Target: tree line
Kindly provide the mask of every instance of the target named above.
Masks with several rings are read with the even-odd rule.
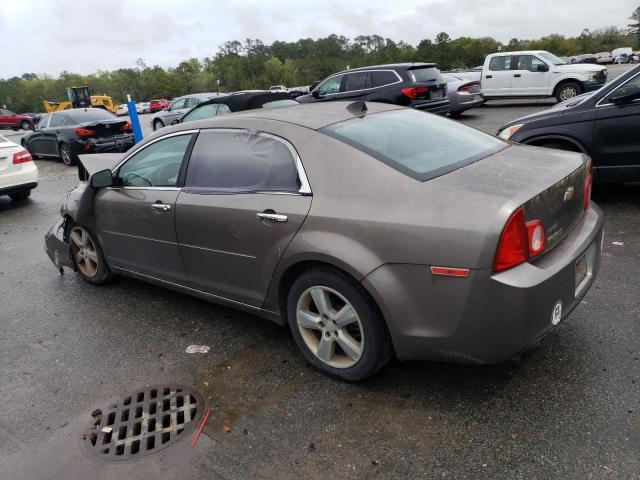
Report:
[[[128,93],[137,101],[146,101],[156,98],[169,98],[190,93],[221,90],[227,92],[246,89],[266,89],[275,84],[283,84],[289,87],[307,85],[336,71],[368,65],[413,61],[435,62],[442,69],[468,68],[481,65],[486,55],[497,51],[499,47],[504,51],[538,49],[547,50],[559,56],[606,51],[625,46],[640,48],[640,6],[630,18],[634,21],[627,30],[612,26],[592,31],[585,29],[577,38],[554,34],[534,40],[511,39],[506,45],[490,37],[460,37],[453,39],[445,32],[440,33],[433,39],[425,39],[414,45],[375,35],[362,35],[353,39],[333,34],[316,40],[308,38],[292,42],[276,41],[268,45],[257,39],[225,42],[213,56],[202,59],[192,58],[180,62],[176,67],[165,69],[157,65],[149,66],[140,58],[133,67],[82,75],[65,71],[56,78],[44,74],[26,73],[21,76],[0,80],[0,104],[19,112],[41,112],[43,100],[56,101],[65,100],[65,88],[69,86],[88,85],[98,94],[108,94],[118,103],[124,103]]]

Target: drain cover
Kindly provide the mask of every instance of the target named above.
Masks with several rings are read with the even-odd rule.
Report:
[[[98,409],[92,413],[93,422],[83,439],[86,449],[93,457],[108,461],[127,461],[153,454],[172,445],[195,427],[201,412],[202,400],[198,393],[185,387],[172,385],[174,386],[156,386],[137,391],[116,403],[112,403],[107,410]]]

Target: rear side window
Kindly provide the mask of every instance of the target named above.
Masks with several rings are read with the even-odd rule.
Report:
[[[65,122],[64,117],[60,114],[56,114],[58,115],[53,115],[50,122],[50,127],[56,127],[63,126]]]
[[[425,67],[423,68],[417,68],[408,70],[407,73],[414,84],[415,83],[426,83],[431,82],[440,81],[441,79],[440,73],[438,69],[433,67]]]
[[[186,122],[215,117],[217,115],[217,111],[219,107],[219,104],[208,104],[195,109],[190,112],[183,118],[183,122]]]
[[[493,57],[490,61],[489,66],[489,70],[494,71],[499,71],[510,70],[511,66],[511,56],[499,56]]]
[[[407,175],[422,181],[441,175],[490,155],[508,146],[507,143],[487,134],[435,115],[430,115],[410,109],[402,109],[375,114],[349,120],[323,128],[323,132],[348,144],[372,156]]]
[[[300,189],[295,159],[292,152],[285,143],[270,136],[239,130],[208,130],[200,133],[193,149],[186,174],[185,187],[208,190],[244,192],[269,191],[279,191],[296,192]]]
[[[297,101],[289,99],[284,99],[280,100],[276,100],[269,102],[264,103],[261,108],[274,108],[286,106],[299,105]]]
[[[351,73],[346,75],[344,91],[352,91],[363,90],[371,87],[368,84],[369,72],[357,72],[355,73]]]
[[[390,71],[373,71],[369,73],[371,73],[372,77],[372,84],[374,88],[383,86],[395,83],[399,81],[398,77],[394,72]]]

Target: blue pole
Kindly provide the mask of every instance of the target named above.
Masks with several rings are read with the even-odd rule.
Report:
[[[130,120],[133,130],[135,142],[138,143],[143,140],[143,136],[138,116],[135,102],[131,100],[131,96],[127,94],[128,100],[127,104]]]

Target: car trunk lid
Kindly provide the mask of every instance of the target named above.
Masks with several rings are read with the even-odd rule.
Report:
[[[78,126],[81,128],[95,132],[95,137],[100,138],[105,138],[123,134],[126,133],[130,133],[130,126],[127,130],[125,127],[129,122],[125,120],[115,119],[113,120],[103,120],[83,123]]]

